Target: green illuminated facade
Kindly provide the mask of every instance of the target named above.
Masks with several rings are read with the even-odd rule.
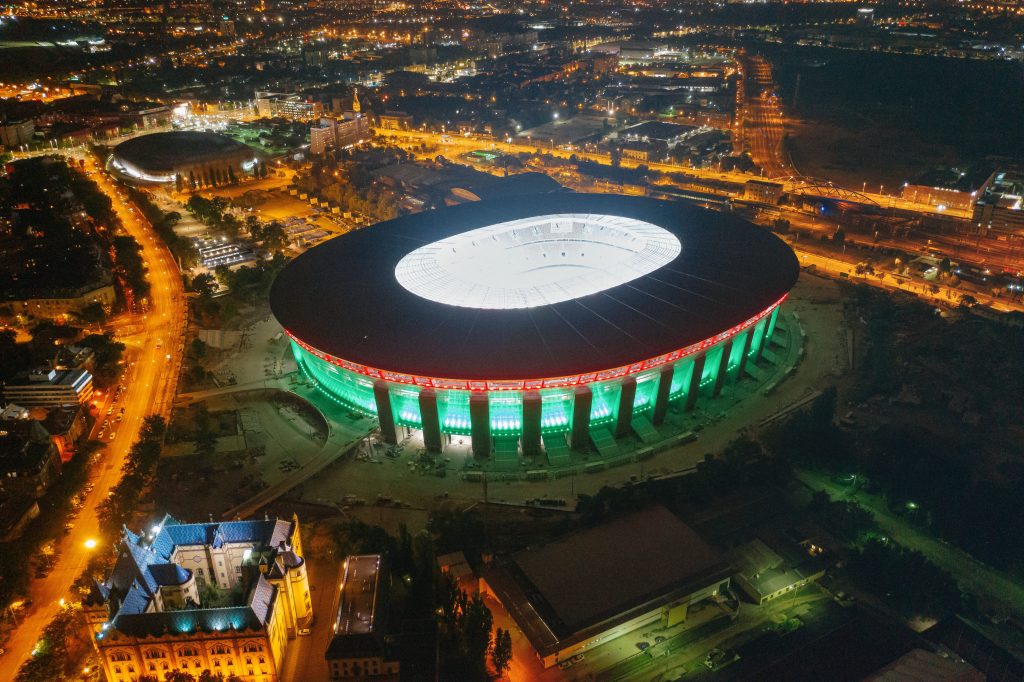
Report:
[[[320,352],[292,336],[293,353],[301,372],[329,399],[345,407],[380,419],[383,440],[395,443],[397,426],[422,430],[427,448],[437,451],[443,447],[443,434],[470,436],[475,454],[488,456],[497,441],[518,442],[524,454],[539,454],[543,435],[566,433],[573,448],[585,445],[591,428],[605,426],[616,436],[626,435],[635,417],[646,414],[655,425],[662,421],[671,402],[691,410],[700,398],[715,397],[726,383],[734,383],[742,377],[747,363],[758,360],[775,332],[781,301],[746,322],[715,337],[662,356],[617,369],[580,376],[530,381],[466,381],[407,376],[351,363]]]

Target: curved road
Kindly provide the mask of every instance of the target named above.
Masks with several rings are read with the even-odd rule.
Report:
[[[69,586],[81,575],[93,551],[107,551],[102,547],[87,549],[86,540],[99,537],[96,509],[120,479],[122,466],[129,448],[136,439],[144,417],[153,414],[168,415],[174,392],[178,367],[182,356],[183,336],[187,320],[181,276],[169,252],[127,197],[90,158],[79,151],[63,152],[75,161],[85,159],[87,173],[112,200],[125,229],[142,246],[144,259],[148,265],[151,288],[149,312],[142,316],[126,316],[133,324],[134,335],[118,339],[127,345],[126,359],[130,364],[122,380],[124,387],[121,405],[126,409],[116,433],[92,468],[90,478],[96,487],[86,497],[81,513],[72,532],[56,544],[62,554],[47,578],[32,581],[27,598],[33,600],[34,606],[19,617],[19,625],[7,644],[0,672],[0,681],[13,680],[21,664],[31,653],[44,628],[58,611],[60,600],[69,596]]]

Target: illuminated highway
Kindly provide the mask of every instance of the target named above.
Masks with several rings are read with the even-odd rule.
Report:
[[[86,540],[98,538],[97,508],[120,479],[122,466],[129,448],[136,439],[144,418],[151,414],[169,414],[182,353],[183,337],[187,319],[181,277],[169,252],[157,238],[151,227],[115,184],[87,157],[80,152],[71,152],[72,158],[85,159],[88,174],[111,199],[126,231],[140,243],[149,271],[151,298],[148,315],[132,320],[132,336],[118,338],[127,345],[126,360],[129,364],[122,382],[124,389],[111,421],[116,427],[114,440],[104,439],[106,446],[89,474],[95,488],[86,495],[84,505],[71,533],[57,543],[60,557],[48,577],[32,581],[27,598],[34,601],[34,606],[25,612],[7,645],[4,665],[0,670],[0,681],[13,680],[19,666],[28,657],[45,627],[59,609],[59,600],[70,596],[68,590],[85,568],[92,551],[108,551],[102,545],[92,549],[86,547]],[[117,424],[114,418],[120,407],[125,409],[121,423]],[[107,416],[101,402],[100,423]]]

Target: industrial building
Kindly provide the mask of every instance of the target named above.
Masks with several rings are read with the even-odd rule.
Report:
[[[531,643],[545,667],[551,667],[644,626],[668,628],[686,621],[690,606],[721,594],[728,587],[732,569],[726,561],[691,529],[665,508],[657,505],[591,529],[576,532],[541,547],[526,549],[482,569],[480,591],[499,600]]]

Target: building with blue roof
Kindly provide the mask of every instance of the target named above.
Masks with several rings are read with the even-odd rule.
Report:
[[[313,615],[298,520],[269,519],[188,524],[168,516],[143,533],[124,528],[114,567],[105,581],[97,582],[84,607],[92,639],[100,655],[107,682],[132,682],[144,674],[163,681],[171,671],[184,670],[198,677],[203,669],[251,682],[281,682],[280,671],[290,639],[309,631]]]

